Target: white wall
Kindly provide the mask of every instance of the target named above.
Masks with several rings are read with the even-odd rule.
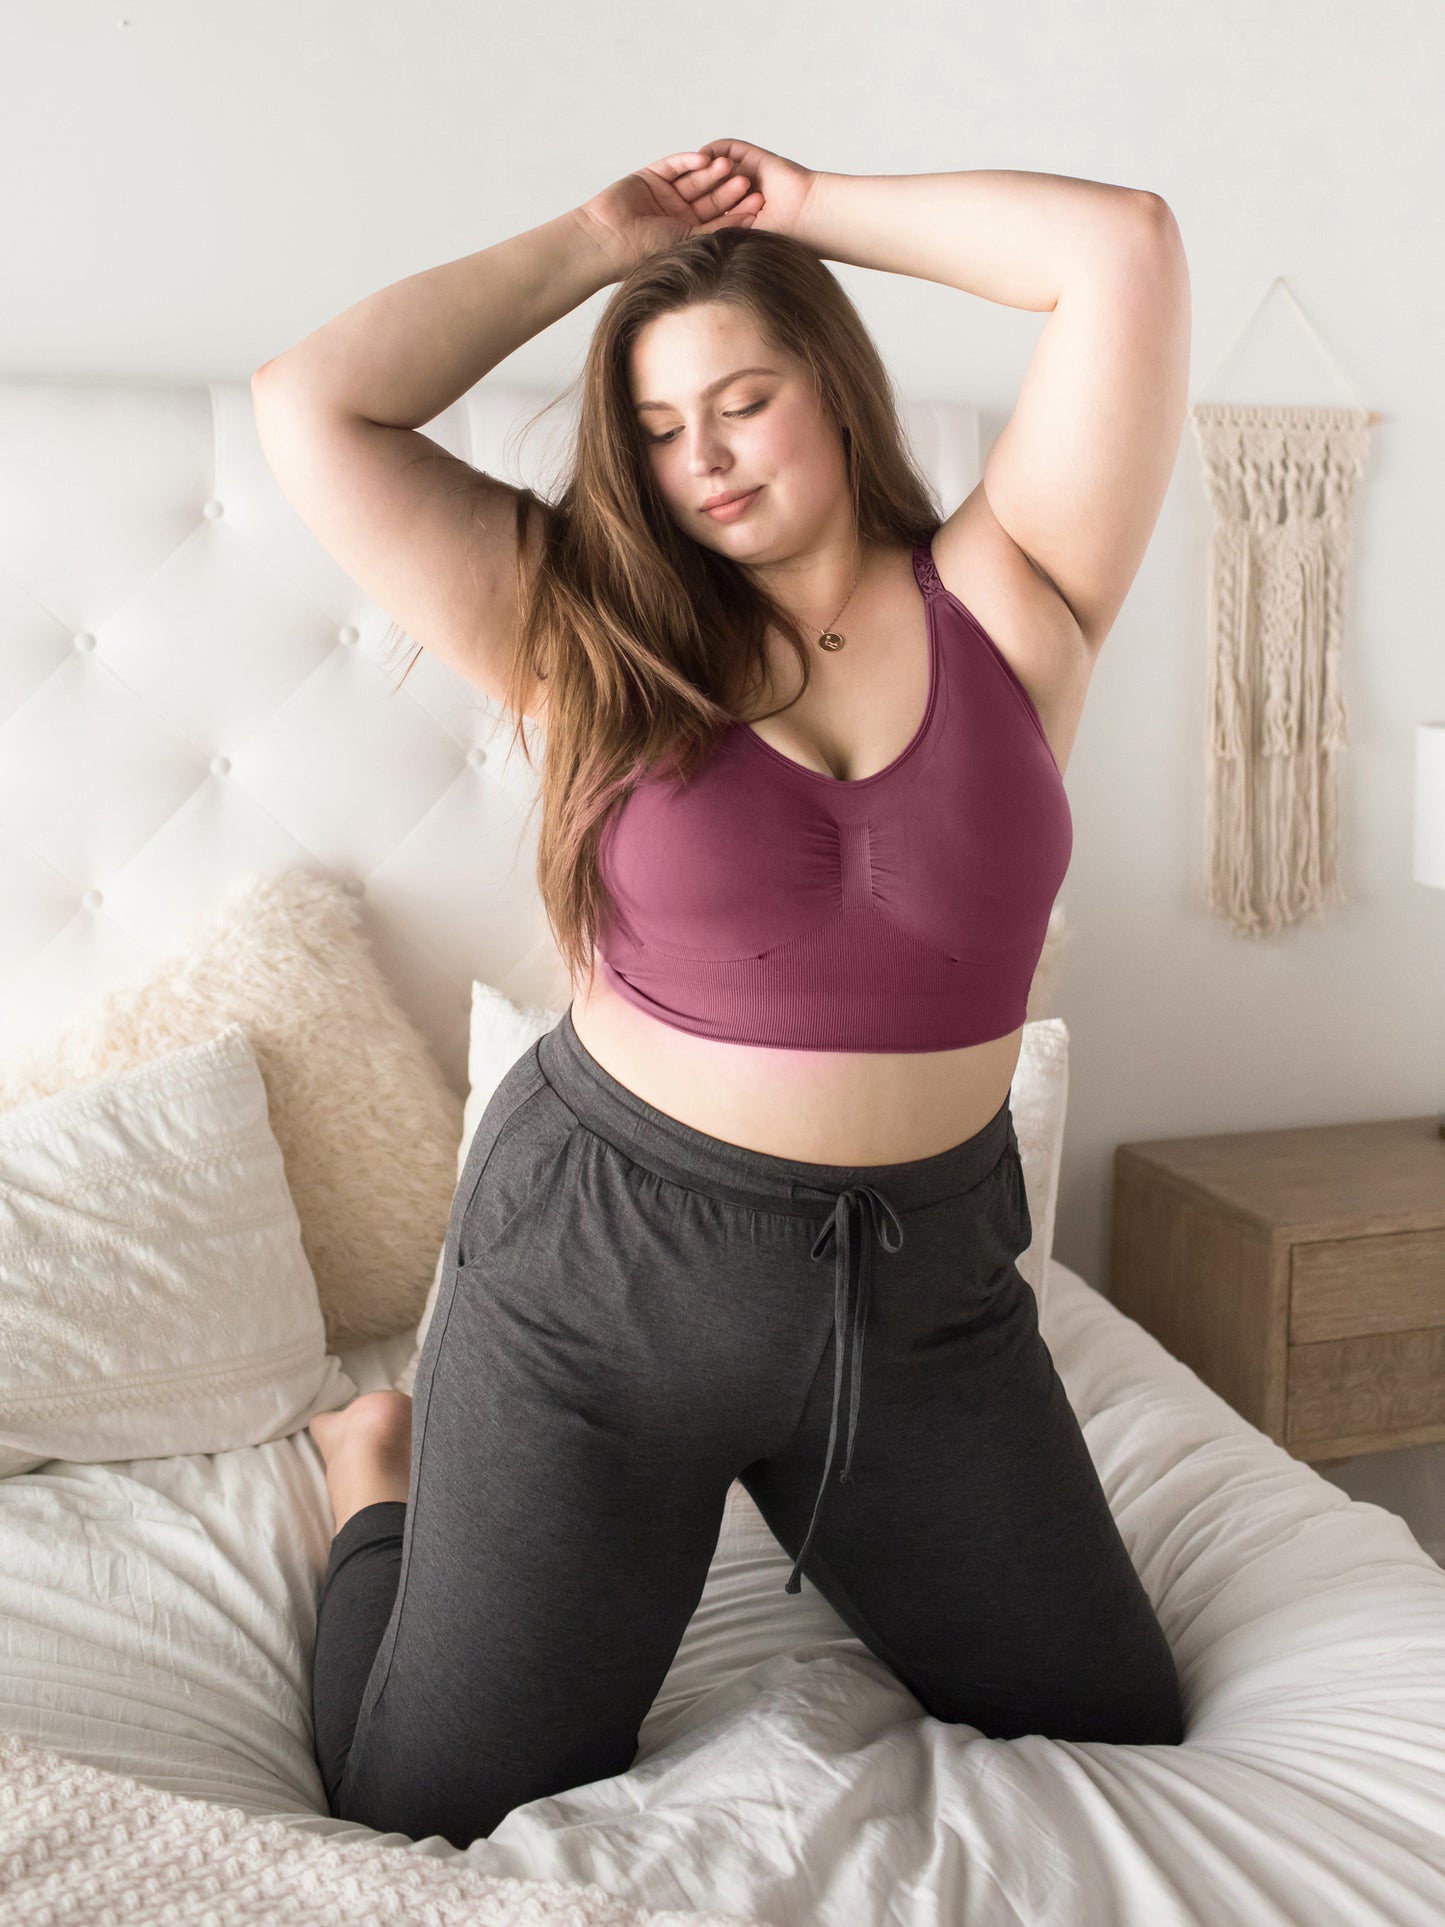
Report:
[[[1208,7],[1048,0],[1000,6],[817,4],[666,6],[255,0],[238,9],[168,0],[58,0],[0,14],[7,98],[1,133],[6,298],[0,305],[0,366],[7,375],[241,376],[368,291],[542,221],[637,165],[717,136],[742,136],[819,168],[861,174],[1004,167],[1086,176],[1160,191],[1182,224],[1194,289],[1194,399],[1349,401],[1277,294],[1264,321],[1216,381],[1215,367],[1271,279],[1280,272],[1384,421],[1375,431],[1355,524],[1343,670],[1350,738],[1342,782],[1345,908],[1271,941],[1242,941],[1201,907],[1207,509],[1190,429],[1153,543],[1101,659],[1067,777],[1077,836],[1064,898],[1074,933],[1060,1006],[1073,1034],[1071,1107],[1055,1250],[1066,1263],[1106,1285],[1112,1147],[1123,1139],[1430,1113],[1445,1097],[1445,898],[1410,881],[1413,727],[1445,713],[1445,654],[1438,594],[1445,251],[1440,242],[1445,10],[1397,1],[1215,0]],[[905,393],[977,400],[987,446],[1007,417],[1044,318],[920,282],[836,265]],[[504,377],[562,385],[576,373],[604,293],[502,364]],[[1402,1509],[1444,1508],[1440,1450],[1398,1457]],[[1391,1468],[1367,1468],[1377,1498]]]

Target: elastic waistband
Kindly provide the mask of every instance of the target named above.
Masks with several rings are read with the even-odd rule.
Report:
[[[649,1104],[614,1077],[592,1056],[576,1033],[569,1009],[535,1045],[538,1066],[548,1083],[583,1124],[633,1160],[658,1175],[715,1198],[803,1217],[816,1216],[818,1203],[859,1182],[876,1186],[902,1212],[967,1192],[991,1172],[1007,1148],[1018,1144],[1008,1095],[988,1123],[968,1139],[926,1158],[891,1163],[846,1166],[792,1160],[734,1144],[696,1129]]]

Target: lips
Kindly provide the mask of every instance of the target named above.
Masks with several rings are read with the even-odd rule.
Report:
[[[756,496],[762,485],[759,485],[753,489],[742,491],[730,491],[705,503],[702,512],[713,514],[740,505],[746,505]]]

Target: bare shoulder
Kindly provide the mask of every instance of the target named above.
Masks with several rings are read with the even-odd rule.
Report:
[[[977,618],[1032,698],[1061,771],[1067,767],[1096,658],[1061,593],[994,517],[981,482],[934,534],[932,548],[935,565],[943,585]]]

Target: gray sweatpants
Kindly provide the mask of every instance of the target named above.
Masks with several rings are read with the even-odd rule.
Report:
[[[848,1626],[938,1720],[968,1723],[988,1735],[1172,1744],[1183,1738],[1180,1692],[1170,1649],[1119,1533],[1015,1261],[1032,1234],[1009,1101],[970,1139],[918,1161],[848,1167],[796,1162],[737,1146],[693,1129],[642,1101],[587,1053],[567,1014],[508,1070],[481,1117],[453,1204],[436,1307],[416,1373],[409,1499],[362,1508],[336,1533],[318,1605],[313,1697],[317,1755],[333,1814],[419,1839],[435,1833],[464,1848],[522,1803],[623,1772],[705,1584],[730,1482],[740,1479],[794,1566],[788,1592],[806,1575]]]

